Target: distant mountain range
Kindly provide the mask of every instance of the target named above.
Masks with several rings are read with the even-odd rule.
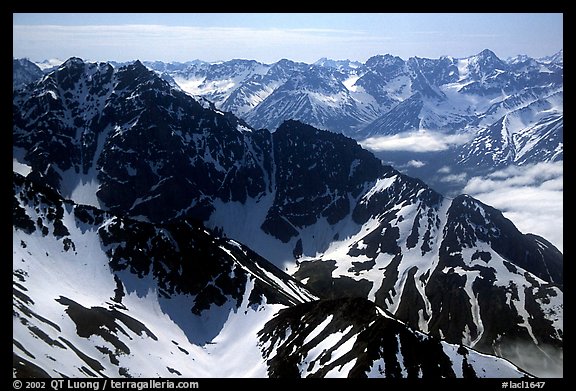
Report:
[[[453,186],[437,172],[444,166],[454,167],[457,173],[467,173],[471,176],[484,174],[509,165],[559,161],[563,159],[563,51],[546,58],[534,59],[524,55],[501,61],[491,50],[485,50],[476,55],[465,58],[442,57],[438,59],[412,57],[406,60],[390,55],[375,55],[364,63],[342,60],[337,61],[324,58],[310,65],[284,59],[272,64],[265,64],[252,60],[233,60],[216,63],[209,63],[197,60],[183,63],[146,62],[142,63],[173,85],[195,96],[204,98],[213,103],[216,109],[233,113],[255,129],[264,128],[273,131],[286,120],[298,120],[318,128],[345,134],[370,148],[386,163],[402,168],[404,173],[423,179],[439,191],[448,193],[462,190],[460,185]],[[414,153],[379,143],[380,137],[421,135],[422,131],[440,140],[458,135],[457,141],[438,150],[422,142],[421,150],[432,152],[420,154],[418,159],[425,167],[406,164],[414,158]],[[37,79],[41,69],[21,59],[15,61],[14,87],[21,86],[26,81]],[[38,64],[49,71],[47,62]],[[111,63],[119,68],[122,63]]]

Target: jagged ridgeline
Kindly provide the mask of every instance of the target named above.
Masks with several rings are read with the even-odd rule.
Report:
[[[167,224],[155,224],[134,220],[66,200],[49,187],[14,172],[13,188],[14,266],[13,272],[14,368],[17,377],[148,377],[152,376],[215,377],[414,377],[434,378],[449,377],[526,377],[530,375],[507,361],[493,356],[487,356],[465,347],[447,343],[411,329],[377,307],[374,303],[362,298],[319,300],[300,283],[235,241],[218,237],[201,226],[186,219],[179,219]]]
[[[348,137],[287,120],[273,132],[253,129],[244,121],[174,87],[139,62],[120,67],[72,58],[40,79],[14,91],[13,110],[14,168],[27,176],[14,175],[14,204],[15,363],[25,361],[27,370],[37,367],[50,376],[109,375],[158,376],[274,376],[281,375],[345,376],[470,375],[497,377],[504,373],[526,374],[500,359],[481,360],[474,350],[506,358],[526,371],[558,374],[562,367],[563,325],[562,254],[542,237],[522,234],[497,210],[466,195],[448,199],[426,185],[387,166]],[[319,324],[341,303],[361,303],[367,314],[345,320],[339,311],[318,333],[334,335],[326,357],[311,348],[319,342],[311,328],[298,333],[289,327],[294,338],[317,341],[294,356],[286,327],[307,312],[327,315],[314,321]],[[420,361],[402,349],[425,342],[438,356],[438,370],[431,370],[435,363]],[[354,357],[372,339],[364,333],[381,335],[381,351]],[[138,349],[152,349],[155,359],[133,358]],[[237,352],[249,352],[244,364],[232,371]],[[369,323],[384,309],[390,314],[377,328]],[[97,320],[98,330],[82,323],[82,316]],[[278,364],[284,355],[289,358],[289,366]],[[54,279],[67,281],[59,291]],[[172,354],[176,361],[164,362],[162,357]],[[391,343],[392,334],[401,339],[397,346]]]

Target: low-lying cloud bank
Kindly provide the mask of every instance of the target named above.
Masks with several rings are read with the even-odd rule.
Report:
[[[472,177],[462,191],[485,203],[501,210],[505,216],[513,222],[521,232],[536,234],[543,237],[556,246],[559,250],[563,252],[563,162],[556,162],[552,163],[541,163],[523,166],[511,166],[505,169],[494,172],[484,177]]]
[[[388,151],[430,152],[444,151],[454,146],[461,145],[469,141],[474,136],[470,134],[446,134],[438,131],[428,130],[419,130],[412,132],[406,132],[388,136],[371,137],[359,142],[360,145],[367,149],[375,152]]]

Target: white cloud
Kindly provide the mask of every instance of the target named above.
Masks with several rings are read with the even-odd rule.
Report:
[[[543,237],[552,243],[562,251],[563,247],[563,161],[553,163],[542,163],[525,166],[511,166],[505,169],[490,174],[486,177],[474,177],[470,179],[462,191],[469,194],[477,199],[502,211],[505,217],[509,218],[522,233],[533,233]]]
[[[441,168],[437,170],[437,173],[442,174],[447,174],[451,172],[451,168],[448,166],[442,166]]]
[[[399,151],[422,152],[433,152],[442,151],[454,146],[463,144],[470,140],[471,134],[446,134],[438,131],[426,130],[419,130],[414,132],[407,132],[390,136],[385,136],[371,137],[359,142],[365,148],[376,152],[385,151]]]
[[[416,168],[420,168],[426,165],[427,164],[419,160],[411,160],[407,162],[407,166]]]
[[[450,183],[454,182],[459,183],[463,183],[465,182],[467,178],[467,174],[465,173],[461,173],[459,174],[452,174],[444,176],[439,179],[441,182]]]
[[[521,166],[510,166],[505,169],[492,173],[488,176],[496,178],[505,178],[517,176],[522,176],[528,178],[532,178],[533,182],[538,182],[543,179],[554,178],[563,174],[563,165],[561,161],[556,163],[544,163]]]

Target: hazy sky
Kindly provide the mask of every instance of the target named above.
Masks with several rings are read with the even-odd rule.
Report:
[[[488,48],[504,59],[519,54],[540,57],[551,55],[563,48],[563,14],[527,13],[518,14],[510,13],[389,14],[365,13],[212,13],[178,14],[159,13],[129,14],[20,13],[13,15],[13,58],[26,57],[34,61],[55,58],[64,60],[72,56],[94,61],[114,60],[118,61],[139,60],[186,61],[197,59],[208,61],[219,61],[237,58],[254,59],[268,64],[283,58],[310,63],[322,57],[363,61],[376,54],[391,54],[406,59],[413,56],[435,58],[445,55],[456,57],[467,57]]]

